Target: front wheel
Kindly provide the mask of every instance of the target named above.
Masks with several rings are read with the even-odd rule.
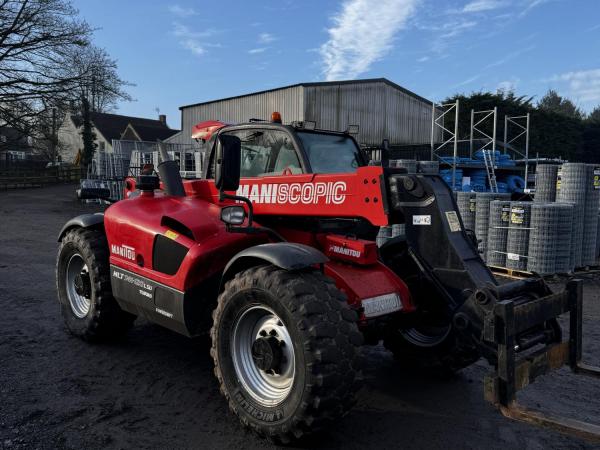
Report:
[[[226,284],[213,314],[212,343],[211,353],[215,363],[215,373],[219,381],[221,391],[228,400],[231,409],[245,426],[277,443],[287,443],[313,431],[320,429],[349,410],[354,401],[354,394],[358,387],[358,348],[362,343],[362,336],[356,327],[357,314],[347,306],[344,295],[336,288],[333,282],[318,271],[288,272],[272,266],[259,266],[239,273]]]
[[[385,347],[393,353],[396,359],[407,367],[428,373],[435,376],[446,377],[476,362],[481,357],[475,348],[467,345],[460,340],[456,332],[450,323],[421,320],[418,324],[408,327],[396,322],[388,324],[384,340]]]

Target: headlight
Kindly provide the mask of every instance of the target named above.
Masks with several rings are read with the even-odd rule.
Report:
[[[221,220],[227,224],[232,225],[241,225],[245,221],[246,215],[245,209],[241,206],[228,206],[221,209]]]

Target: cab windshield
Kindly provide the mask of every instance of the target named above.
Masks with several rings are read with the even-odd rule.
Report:
[[[360,150],[353,139],[347,136],[339,134],[329,134],[312,132],[298,131],[297,135],[302,143],[313,172],[316,173],[339,173],[354,172],[357,167],[364,165]]]

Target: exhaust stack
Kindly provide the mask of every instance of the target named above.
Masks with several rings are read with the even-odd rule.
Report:
[[[185,196],[185,191],[179,169],[179,166],[176,161],[171,160],[166,148],[161,140],[157,140],[161,162],[157,168],[160,178],[163,182],[166,194],[181,197]]]

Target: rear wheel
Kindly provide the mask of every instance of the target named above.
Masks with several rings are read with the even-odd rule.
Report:
[[[226,284],[213,314],[212,343],[212,354],[221,391],[228,400],[230,408],[244,425],[275,442],[287,443],[308,433],[322,428],[348,411],[354,401],[354,394],[358,387],[358,348],[363,340],[356,326],[357,314],[347,307],[345,298],[332,281],[318,271],[288,272],[272,266],[260,266],[241,272]]]
[[[67,232],[62,241],[59,249],[56,268],[57,291],[63,317],[68,330],[73,334],[90,341],[115,339],[123,336],[134,322],[135,316],[122,310],[118,305],[111,292],[108,246],[104,233],[100,230],[78,228]]]

